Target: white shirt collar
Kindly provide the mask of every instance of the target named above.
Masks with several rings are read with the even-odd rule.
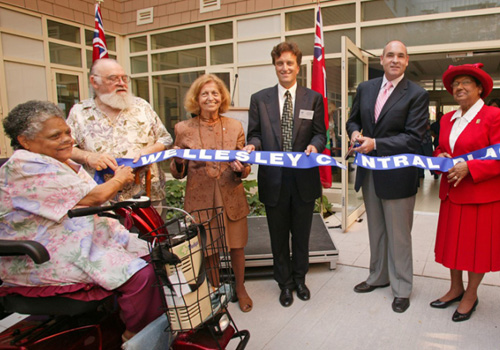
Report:
[[[284,88],[281,84],[278,84],[278,91],[280,98],[284,99],[285,92],[288,90],[289,91],[290,91],[292,98],[292,100],[295,100],[295,96],[297,87],[297,82],[295,82],[295,84],[291,87],[288,89]]]
[[[393,86],[392,88],[394,89],[404,77],[404,74],[402,74],[402,75],[395,79],[391,81],[391,82]],[[384,73],[382,84],[381,87],[382,88],[383,88],[389,80],[387,78]]]
[[[461,117],[465,119],[468,123],[472,121],[473,119],[484,105],[484,101],[480,98],[466,113],[462,115],[462,109],[460,108],[455,112],[450,121],[454,121],[456,119]]]

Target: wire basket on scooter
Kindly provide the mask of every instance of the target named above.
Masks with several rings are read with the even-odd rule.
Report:
[[[173,331],[185,331],[194,329],[226,307],[233,294],[229,254],[226,242],[223,212],[221,207],[193,211],[189,214],[181,209],[167,208],[174,217],[158,229],[154,231],[147,237],[150,247],[151,259],[160,284],[160,288],[164,295],[164,307],[170,322],[170,326]]]

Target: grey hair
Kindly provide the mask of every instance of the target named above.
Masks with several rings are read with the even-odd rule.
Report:
[[[3,121],[3,125],[5,133],[11,140],[11,145],[14,150],[23,149],[18,140],[18,136],[24,136],[28,139],[33,140],[38,133],[43,129],[43,123],[47,120],[54,117],[58,117],[64,120],[65,118],[64,114],[60,108],[51,102],[32,100],[27,102],[20,104],[13,108]]]

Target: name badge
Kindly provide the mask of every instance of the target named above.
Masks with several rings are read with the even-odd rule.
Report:
[[[299,118],[302,119],[312,120],[314,115],[314,111],[312,110],[305,110],[301,109],[300,111]]]

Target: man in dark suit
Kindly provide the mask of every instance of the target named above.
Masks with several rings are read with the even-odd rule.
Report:
[[[354,287],[354,291],[361,293],[370,292],[377,288],[391,285],[394,298],[392,307],[395,312],[404,312],[410,305],[409,299],[412,288],[413,275],[411,233],[415,201],[418,185],[418,169],[414,167],[392,170],[369,170],[358,166],[356,177],[355,188],[357,192],[361,186],[366,208],[370,243],[370,271],[368,279]],[[384,71],[384,76],[361,83],[358,87],[347,126],[347,130],[352,144],[359,141],[359,146],[353,150],[372,156],[382,157],[405,153],[416,153],[422,141],[428,117],[428,93],[403,75],[410,59],[405,45],[399,41],[391,41],[386,45],[380,58]]]
[[[302,300],[310,300],[310,292],[305,283],[305,276],[308,270],[309,258],[309,239],[315,199],[321,196],[321,186],[318,168],[304,169],[295,169],[260,165],[258,175],[259,198],[265,205],[274,263],[274,276],[281,290],[279,301],[285,308],[293,303],[293,290],[297,290],[297,296]],[[324,106],[321,94],[297,85],[296,79],[300,68],[302,53],[296,44],[284,42],[274,47],[271,54],[279,84],[273,87],[262,90],[252,95],[250,104],[248,133],[246,150],[283,151],[305,152],[306,154],[322,152],[326,143],[326,130],[324,120]],[[292,258],[290,258],[290,232],[292,239]]]

